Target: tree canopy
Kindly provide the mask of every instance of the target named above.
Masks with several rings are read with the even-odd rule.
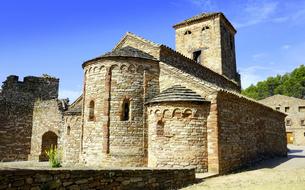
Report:
[[[290,73],[287,73],[283,75],[278,75],[274,77],[268,77],[266,80],[258,82],[256,85],[252,85],[242,91],[242,94],[254,99],[258,100],[263,99],[276,94],[279,94],[293,97],[305,99],[305,66],[301,64],[301,66],[295,69]]]

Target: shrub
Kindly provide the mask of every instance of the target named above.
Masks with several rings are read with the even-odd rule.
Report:
[[[49,163],[52,168],[56,168],[61,167],[61,151],[55,146],[51,145],[50,149],[49,149],[45,151],[47,156],[49,159]]]

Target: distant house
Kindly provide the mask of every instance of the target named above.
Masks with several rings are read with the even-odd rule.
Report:
[[[287,118],[286,116],[285,121],[287,140],[287,143],[290,144],[301,145],[305,145],[305,100],[292,97],[290,97],[282,95],[275,95],[259,101],[262,103],[269,106],[278,111],[281,111],[287,114]]]

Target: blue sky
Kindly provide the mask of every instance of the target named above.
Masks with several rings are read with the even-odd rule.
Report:
[[[0,81],[4,81],[7,75],[14,74],[23,77],[29,75],[39,76],[45,73],[60,78],[60,98],[68,97],[73,100],[81,93],[83,80],[81,64],[86,60],[96,57],[112,49],[124,34],[129,31],[155,42],[165,44],[174,48],[174,31],[171,25],[202,12],[222,11],[237,29],[236,39],[237,67],[242,76],[242,84],[244,88],[271,75],[282,74],[290,71],[301,64],[305,64],[305,0],[232,0],[228,1],[218,0],[156,0],[152,1],[136,0],[85,0],[0,0]]]

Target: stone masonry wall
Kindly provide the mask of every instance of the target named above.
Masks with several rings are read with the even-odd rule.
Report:
[[[285,114],[279,112],[243,97],[233,94],[221,91],[220,91],[217,96],[218,123],[214,123],[218,126],[218,144],[219,148],[218,152],[219,156],[219,173],[224,173],[235,170],[262,159],[277,156],[286,156],[287,154],[285,131],[284,120]]]
[[[144,116],[144,99],[148,99],[159,93],[158,82],[158,75],[159,71],[157,62],[149,60],[129,58],[119,59],[121,58],[110,58],[85,66],[86,75],[84,99],[85,104],[84,117],[84,123],[83,156],[84,160],[87,165],[122,166],[145,166],[145,141]],[[122,120],[123,108],[123,102],[126,100],[130,102],[130,110],[129,119],[125,121]],[[91,100],[95,100],[95,117],[93,121],[88,121],[89,113],[89,104]]]
[[[62,109],[60,103],[57,99],[52,99],[54,100],[37,100],[34,105],[33,116],[32,134],[31,141],[31,149],[30,160],[36,160],[38,161],[41,156],[43,156],[44,153],[42,149],[43,140],[47,140],[48,139],[43,139],[43,135],[47,133],[48,132],[50,132],[57,136],[58,140],[58,142],[57,147],[61,147],[61,143],[59,137],[61,135],[60,132],[62,129],[64,125]]]
[[[184,56],[167,47],[163,46],[161,46],[160,57],[160,61],[171,66],[176,68],[186,73],[194,76],[202,80],[204,80],[208,82],[224,89],[240,92],[240,86],[238,82],[229,79],[224,76],[217,73],[208,68],[203,66]]]
[[[201,50],[201,64],[222,75],[222,61],[221,52],[220,19],[218,18],[213,19],[208,19],[201,22],[195,23],[188,26],[182,27],[176,29],[176,50],[191,59],[193,59],[193,52]],[[191,32],[191,34],[186,34],[187,30]]]
[[[61,130],[61,134],[60,136],[62,144],[63,150],[63,161],[64,165],[73,165],[80,162],[80,157],[81,136],[82,131],[81,130],[81,115],[75,115],[77,114],[71,115],[65,114],[64,117],[64,126]]]
[[[60,170],[0,170],[0,189],[17,189],[15,190],[24,189],[82,189],[86,190],[89,189],[126,190],[130,189],[137,190],[145,189],[164,190],[180,189],[195,182],[195,173],[194,169],[124,169],[102,170],[68,170],[64,169]]]
[[[32,132],[33,114],[34,102],[38,99],[46,100],[50,99],[57,98],[58,94],[58,86],[59,80],[48,76],[36,77],[29,76],[24,78],[23,81],[19,81],[17,76],[9,76],[3,84],[1,93],[0,94],[0,160],[5,161],[27,160],[30,153],[31,140]]]
[[[191,59],[193,59],[193,53],[197,51],[201,51],[200,60],[200,64],[238,83],[240,82],[239,73],[238,75],[236,69],[235,50],[234,39],[235,31],[232,26],[226,18],[220,14],[213,16],[190,23],[174,27],[176,31],[176,50]]]
[[[148,167],[172,167],[176,168],[183,167],[190,167],[188,166],[196,167],[196,172],[206,172],[208,163],[207,156],[207,118],[210,110],[209,103],[193,103],[174,102],[170,103],[160,103],[151,105],[147,108],[148,112],[148,126],[149,130],[148,137],[149,141],[148,142],[149,146],[148,151]]]
[[[32,105],[21,103],[20,104],[2,99],[0,102],[0,161],[14,161],[27,160],[30,153],[30,145],[32,130],[31,131],[32,121],[32,112],[33,108]]]
[[[267,99],[260,100],[260,102],[273,108],[273,109],[277,109],[287,114],[285,125],[286,125],[286,132],[292,132],[293,144],[298,145],[305,145],[305,100],[281,95],[274,95],[274,96],[266,98]]]

